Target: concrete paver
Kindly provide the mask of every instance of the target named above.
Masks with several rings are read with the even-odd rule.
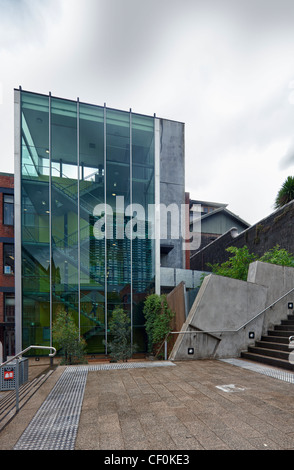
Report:
[[[186,450],[190,449],[217,450],[294,449],[294,385],[274,378],[218,361],[203,360],[176,363],[176,367],[145,369],[137,369],[89,372],[76,441],[75,449],[142,450]],[[226,385],[234,385],[234,387],[220,388]]]
[[[294,450],[294,384],[290,383],[224,362],[213,360],[177,362],[171,367],[135,368],[115,370],[89,370],[82,405],[75,445],[75,450],[267,450]],[[48,380],[7,426],[0,433],[0,450],[13,449],[18,440],[65,369],[59,366]]]

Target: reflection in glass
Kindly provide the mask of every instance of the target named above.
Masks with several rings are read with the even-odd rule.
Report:
[[[22,276],[23,348],[32,344],[49,345],[51,340],[51,328],[57,311],[61,308],[72,315],[86,341],[88,354],[108,352],[108,324],[115,307],[122,307],[129,314],[132,324],[132,339],[140,352],[145,350],[144,320],[142,310],[144,298],[154,288],[154,241],[148,236],[155,223],[147,205],[154,204],[154,118],[66,100],[21,91],[22,140],[21,167],[22,180],[21,193],[22,234]],[[107,232],[104,224],[101,238],[96,237],[93,228],[105,211],[105,205],[110,206],[113,216]],[[95,210],[98,206],[104,210],[98,216]],[[142,212],[136,210],[136,205],[140,205]],[[114,235],[106,239],[105,233]]]

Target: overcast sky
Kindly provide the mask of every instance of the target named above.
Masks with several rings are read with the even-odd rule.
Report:
[[[13,151],[13,89],[21,86],[26,90],[72,99],[79,97],[80,101],[127,110],[185,122],[186,188],[192,198],[229,204],[229,209],[251,224],[257,222],[272,212],[276,194],[287,176],[294,174],[294,0],[0,0],[0,172],[14,172]]]

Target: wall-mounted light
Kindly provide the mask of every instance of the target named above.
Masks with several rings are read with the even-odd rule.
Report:
[[[288,309],[293,309],[293,302],[288,302]]]
[[[192,348],[188,348],[188,355],[193,355],[194,353],[194,348],[190,347]]]
[[[255,333],[252,331],[249,332],[249,337],[250,339],[254,339],[255,337]]]

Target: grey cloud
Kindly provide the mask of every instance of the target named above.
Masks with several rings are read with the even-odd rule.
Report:
[[[0,0],[0,50],[12,50],[19,49],[25,46],[43,43],[48,36],[51,21],[57,20],[60,9],[59,4],[57,0]]]
[[[282,170],[286,170],[294,166],[294,140],[291,145],[288,149],[286,153],[282,158],[280,162],[280,169]]]

